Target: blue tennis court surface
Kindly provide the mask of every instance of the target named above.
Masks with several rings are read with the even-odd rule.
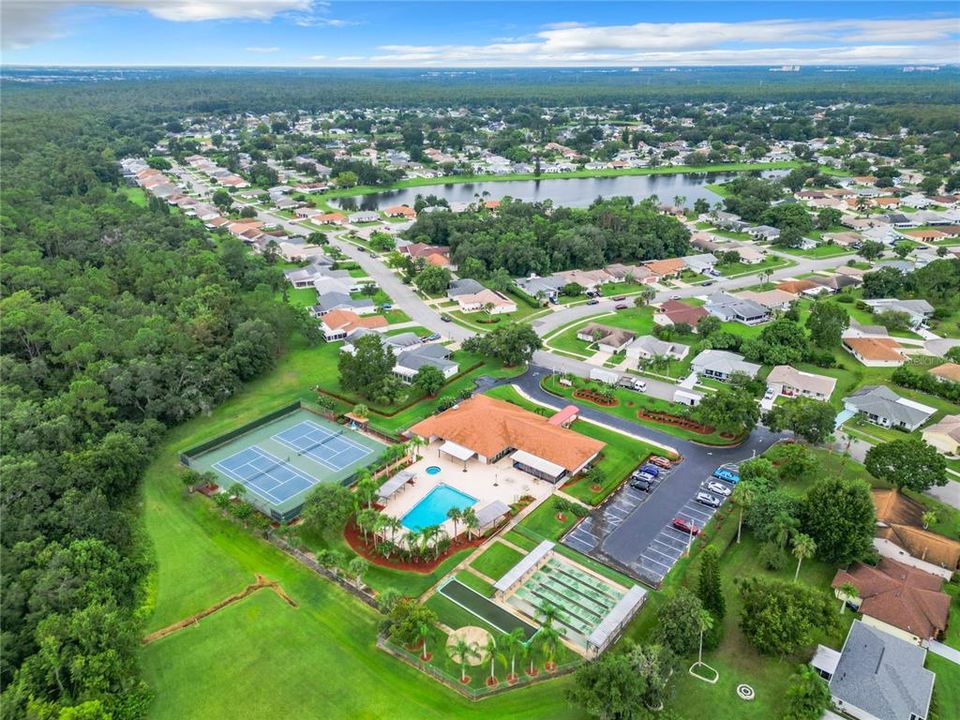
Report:
[[[287,463],[284,459],[276,457],[256,446],[251,446],[215,464],[214,468],[245,486],[262,497],[274,503],[280,503],[309,488],[317,482],[313,477]]]
[[[357,443],[345,435],[343,429],[334,431],[308,420],[299,423],[273,436],[275,440],[295,451],[298,456],[306,456],[333,471],[339,471],[359,461],[372,453],[371,449]]]

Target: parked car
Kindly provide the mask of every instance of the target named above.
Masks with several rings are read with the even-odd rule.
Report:
[[[662,468],[668,469],[672,466],[672,462],[666,458],[659,456],[651,456],[648,460],[648,462]]]
[[[438,340],[442,337],[439,333],[433,333],[423,338],[423,342],[430,342]]]
[[[441,314],[440,319],[444,322],[450,322],[453,320],[452,319],[449,315],[445,314]]]
[[[640,479],[651,482],[656,479],[654,475],[638,470],[632,473],[630,477],[632,479]]]
[[[715,282],[711,280],[707,280],[700,283],[701,286],[706,287],[712,286]]]
[[[617,310],[624,310],[629,308],[628,304],[624,303],[620,303],[615,306],[616,311]]]
[[[633,488],[645,492],[649,492],[652,488],[652,481],[649,479],[641,477],[630,479],[629,485]]]
[[[713,476],[714,477],[732,484],[737,484],[741,478],[738,473],[728,468],[720,467],[714,471]]]
[[[623,295],[617,295],[619,296],[614,296],[612,299],[615,301],[624,301],[627,297]]]
[[[671,523],[673,528],[682,532],[695,536],[699,534],[700,530],[697,526],[681,517],[674,517]]]
[[[716,481],[709,481],[703,486],[709,491],[718,495],[725,497],[730,495],[732,491],[728,486]]]
[[[596,299],[596,298],[592,298],[585,303],[588,305],[594,305],[599,304],[599,300]]]
[[[772,387],[768,387],[764,394],[764,399],[769,399],[774,397],[775,393],[774,389]]]
[[[393,309],[393,305],[390,303],[385,303],[380,306],[382,311],[383,310],[389,310]]]
[[[722,501],[717,497],[706,492],[698,492],[695,497],[695,499],[698,503],[715,508],[719,508]]]
[[[627,375],[623,375],[618,384],[621,387],[639,392],[646,392],[646,382],[637,378]]]
[[[681,296],[677,294],[673,294],[675,295],[671,295],[670,298],[672,300],[679,300]]]
[[[638,471],[649,474],[654,477],[658,477],[660,473],[660,469],[654,465],[650,464],[644,464]]]

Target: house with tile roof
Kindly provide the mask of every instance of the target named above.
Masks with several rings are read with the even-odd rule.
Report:
[[[588,343],[596,343],[597,347],[601,352],[614,353],[621,351],[637,337],[635,332],[598,323],[590,323],[577,330],[577,338]]]
[[[929,573],[934,568],[945,568],[950,574],[960,568],[960,541],[933,532],[923,527],[923,514],[927,509],[915,500],[894,489],[873,489],[871,493],[877,520],[877,538],[907,553],[906,559],[899,553],[884,552],[884,543],[874,543],[883,555],[913,565],[912,558],[924,563]]]
[[[818,646],[811,665],[828,682],[833,708],[858,720],[928,720],[936,675],[925,668],[926,650],[855,619],[852,624],[842,649],[838,652],[822,645]]]
[[[863,622],[890,634],[918,645],[923,641],[941,637],[947,625],[951,600],[950,596],[942,591],[943,578],[888,558],[881,558],[876,567],[857,562],[847,569],[838,570],[832,582],[836,597],[856,608],[863,615]],[[857,588],[856,596],[851,597],[844,594],[840,589],[848,583]]]
[[[872,423],[884,427],[913,431],[921,426],[936,412],[935,408],[902,397],[886,386],[882,385],[862,387],[844,399],[844,408]]]
[[[555,483],[578,473],[590,464],[604,448],[605,443],[549,422],[546,418],[507,402],[478,394],[439,414],[430,417],[412,426],[408,431],[430,442],[440,442],[439,451],[464,461],[475,456],[482,463],[493,464],[510,454],[516,468]]]
[[[517,311],[517,306],[515,302],[502,294],[488,288],[484,288],[474,294],[461,294],[456,299],[460,310],[465,313],[472,313],[487,309],[491,315],[512,313]]]
[[[688,267],[682,258],[668,258],[665,259],[650,261],[643,264],[658,279],[665,279],[677,277]]]
[[[625,355],[630,358],[647,360],[659,357],[665,357],[677,360],[683,360],[689,353],[690,347],[684,344],[661,340],[652,335],[639,336],[626,346]]]
[[[687,324],[695,328],[700,319],[710,314],[702,307],[694,306],[678,300],[669,300],[662,303],[656,311],[654,317],[654,322],[659,325],[670,325]]]
[[[899,342],[889,337],[849,337],[845,332],[842,343],[846,350],[856,358],[859,362],[868,367],[898,367],[904,364],[907,358]]]
[[[772,368],[767,378],[767,386],[774,390],[775,395],[783,395],[789,397],[806,397],[821,401],[829,401],[837,382],[836,378],[798,370],[789,365],[779,365]]]
[[[923,439],[943,454],[954,456],[960,455],[960,415],[945,415],[940,421],[924,429],[922,433]]]
[[[954,382],[960,383],[960,364],[949,362],[937,366],[930,369],[929,373],[941,381]]]
[[[363,317],[349,310],[343,309],[337,309],[327,312],[321,319],[321,330],[326,341],[330,342],[345,339],[349,333],[358,328],[374,329],[386,327],[388,323],[386,318],[381,315],[371,315]]]

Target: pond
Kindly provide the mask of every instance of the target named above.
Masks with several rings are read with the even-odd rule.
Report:
[[[375,210],[395,205],[413,205],[418,195],[436,195],[444,198],[451,204],[472,202],[478,198],[499,199],[507,196],[528,202],[551,200],[557,205],[573,207],[587,207],[598,197],[630,196],[638,201],[656,194],[662,202],[672,204],[676,196],[682,196],[685,207],[692,207],[696,199],[704,198],[712,204],[721,198],[705,186],[711,183],[722,183],[734,178],[739,173],[678,173],[655,175],[627,175],[612,177],[580,178],[543,178],[535,180],[488,181],[468,183],[442,184],[392,190],[361,196],[345,197],[333,202],[346,210]],[[750,173],[766,178],[782,177],[787,172],[781,169]]]

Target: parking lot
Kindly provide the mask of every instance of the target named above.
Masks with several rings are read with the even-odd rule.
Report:
[[[626,571],[638,579],[652,586],[658,586],[677,561],[686,551],[691,541],[690,535],[673,527],[672,518],[679,517],[697,528],[703,528],[718,509],[696,501],[696,494],[702,490],[725,502],[728,497],[701,487],[705,483],[711,481],[718,482],[732,492],[733,485],[710,477],[711,469],[688,467],[681,463],[665,471],[656,479],[649,493],[631,488],[628,483],[612,495],[608,501],[569,532],[562,541],[565,545]],[[649,539],[639,542],[625,542],[625,538],[636,537],[636,523],[646,515],[663,517],[662,513],[646,513],[644,506],[658,501],[675,502],[676,491],[682,492],[679,509],[674,503],[669,519],[663,525],[647,528]],[[700,476],[696,480],[691,475]]]

